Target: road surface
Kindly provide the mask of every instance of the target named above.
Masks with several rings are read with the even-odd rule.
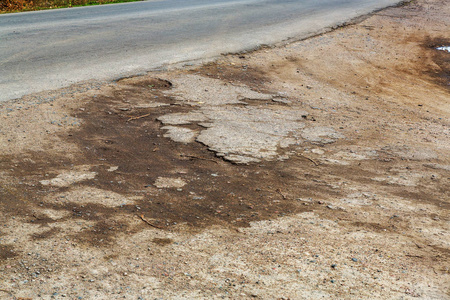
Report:
[[[64,87],[81,81],[92,80],[107,80],[140,73],[167,65],[214,57],[226,52],[235,52],[256,47],[262,44],[273,44],[289,38],[299,38],[314,34],[328,27],[387,6],[395,4],[398,0],[248,0],[167,0],[163,1],[148,1],[122,4],[86,7],[0,15],[0,101],[17,98],[27,94]]]

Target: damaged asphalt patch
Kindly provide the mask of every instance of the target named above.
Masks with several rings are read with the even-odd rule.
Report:
[[[285,159],[289,157],[288,151],[282,152],[282,150],[292,145],[298,145],[303,142],[330,143],[344,136],[335,132],[332,128],[318,127],[310,127],[301,131],[305,126],[308,114],[306,111],[289,109],[285,106],[273,105],[278,103],[278,95],[266,94],[252,91],[248,86],[231,84],[220,80],[191,75],[179,78],[175,78],[175,89],[164,93],[173,96],[176,100],[198,108],[188,113],[176,113],[163,115],[157,119],[166,125],[189,125],[194,124],[206,129],[200,130],[192,130],[184,127],[166,126],[162,128],[168,130],[167,137],[171,137],[175,141],[192,142],[195,136],[197,141],[205,145],[218,156],[235,163],[254,163],[262,160]]]
[[[244,167],[230,165],[205,148],[207,136],[212,134],[205,127],[204,121],[215,122],[214,126],[221,128],[228,139],[218,136],[211,138],[211,148],[218,147],[221,152],[230,151],[226,158],[241,157],[238,162],[245,160],[278,157],[278,148],[286,148],[295,141],[292,137],[287,137],[289,133],[304,126],[301,122],[303,113],[263,108],[259,114],[256,108],[231,107],[228,113],[226,107],[220,108],[216,117],[210,109],[204,111],[169,96],[171,85],[168,80],[136,78],[132,81],[128,79],[119,82],[117,90],[103,95],[95,95],[70,114],[83,124],[67,133],[60,134],[60,140],[79,149],[76,153],[67,153],[67,156],[41,153],[30,162],[16,164],[12,174],[22,174],[23,181],[18,184],[25,185],[26,193],[35,195],[31,200],[28,196],[22,199],[28,203],[25,215],[36,215],[36,210],[45,214],[44,210],[68,211],[72,218],[98,223],[103,219],[116,215],[134,218],[143,214],[158,227],[167,228],[180,224],[203,226],[223,222],[244,226],[252,221],[309,209],[300,207],[280,194],[279,190],[290,190],[287,179],[279,182],[277,178],[284,178],[282,167],[273,167],[269,172],[263,171],[266,165],[255,165]],[[190,123],[192,119],[203,122],[198,124],[189,124],[193,129],[185,128],[200,133],[197,139],[205,139],[200,143],[180,143],[158,119],[166,119],[181,116]],[[85,242],[88,231],[92,236],[92,242],[99,244],[107,242],[106,233],[116,234],[116,231],[103,231],[87,228],[80,234]],[[254,140],[246,146],[231,140],[248,129],[248,134],[244,138]],[[39,222],[64,222],[67,218],[39,217]],[[241,87],[244,97],[258,94]],[[290,119],[293,123],[285,128],[281,125]],[[259,186],[259,182],[272,183],[270,187]],[[226,119],[226,113],[235,119],[235,123]],[[219,142],[232,150],[212,144]],[[237,119],[243,117],[249,120],[242,123]],[[250,130],[255,124],[259,124],[259,129]],[[272,98],[263,94],[264,101]],[[221,116],[228,122],[218,121]],[[296,185],[294,189],[301,189],[302,185]],[[273,118],[268,125],[263,123]],[[172,124],[169,120],[162,123]],[[226,146],[228,140],[232,146]],[[163,191],[159,188],[170,188]]]

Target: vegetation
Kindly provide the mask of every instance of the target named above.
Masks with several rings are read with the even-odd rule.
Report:
[[[0,13],[27,11],[47,9],[79,6],[94,5],[114,3],[141,1],[142,0],[0,0]]]

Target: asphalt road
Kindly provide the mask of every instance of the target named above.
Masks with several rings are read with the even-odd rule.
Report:
[[[291,38],[302,38],[347,20],[399,2],[398,0],[197,0],[163,0],[43,11],[0,15],[0,101],[17,98],[30,93],[55,89],[88,80],[107,80],[140,73],[168,65],[213,57],[226,52],[235,52],[253,48],[262,44],[272,44]]]

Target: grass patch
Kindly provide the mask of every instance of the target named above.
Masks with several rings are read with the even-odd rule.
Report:
[[[133,2],[142,1],[144,0],[0,0],[0,13],[8,13],[40,10],[60,8],[76,7],[83,6],[96,5],[118,3]]]

